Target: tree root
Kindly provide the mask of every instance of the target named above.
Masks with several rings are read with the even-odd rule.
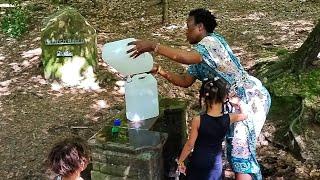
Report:
[[[304,152],[305,148],[306,148],[301,136],[297,133],[295,132],[294,127],[298,122],[300,122],[304,113],[305,109],[304,99],[301,99],[301,106],[296,109],[294,114],[297,114],[295,113],[299,112],[298,116],[293,119],[289,126],[289,130],[287,134],[285,135],[289,136],[290,141],[289,148],[290,149],[292,150],[294,154],[298,156],[301,160],[305,161],[307,158]]]

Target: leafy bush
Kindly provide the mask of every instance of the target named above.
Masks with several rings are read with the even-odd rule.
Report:
[[[10,35],[8,36],[16,38],[21,36],[27,29],[27,22],[28,18],[27,11],[22,8],[18,6],[8,10],[1,21],[1,28],[4,33]]]

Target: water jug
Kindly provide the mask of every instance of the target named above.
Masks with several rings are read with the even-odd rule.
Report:
[[[151,54],[147,52],[142,54],[136,58],[134,59],[130,57],[131,53],[128,54],[127,51],[133,47],[135,46],[127,46],[128,43],[137,40],[133,38],[128,38],[126,39],[120,40],[108,43],[107,43],[103,46],[102,53],[102,59],[107,63],[110,65],[120,73],[124,75],[130,75],[137,74],[145,72],[149,72],[152,69],[153,65],[153,59]]]
[[[159,108],[158,97],[157,82],[155,78],[150,74],[143,73],[145,74],[141,74],[135,75],[131,78],[127,79],[125,86],[125,90],[126,112],[126,117],[131,121],[138,121],[147,119],[155,117],[159,115]]]

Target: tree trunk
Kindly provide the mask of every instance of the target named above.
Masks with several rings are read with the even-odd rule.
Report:
[[[312,62],[316,60],[318,55],[320,51],[320,19],[317,24],[306,40],[298,50],[294,53],[290,57],[292,64],[292,68],[293,72],[305,71],[308,66],[312,65]]]
[[[162,4],[162,22],[163,24],[167,24],[168,22],[168,0],[161,0]]]

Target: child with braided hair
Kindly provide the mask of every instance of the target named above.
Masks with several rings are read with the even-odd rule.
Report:
[[[231,123],[244,120],[248,117],[242,113],[241,105],[231,104],[235,107],[238,107],[239,113],[224,114],[224,103],[226,100],[228,93],[226,84],[222,79],[216,78],[214,79],[203,82],[200,92],[200,107],[203,99],[206,107],[206,112],[203,114],[194,118],[191,123],[191,133],[182,151],[178,160],[178,170],[182,173],[186,174],[188,180],[219,180],[223,178],[222,171],[222,143]],[[188,164],[188,168],[184,165],[184,161],[193,149],[192,155]]]

